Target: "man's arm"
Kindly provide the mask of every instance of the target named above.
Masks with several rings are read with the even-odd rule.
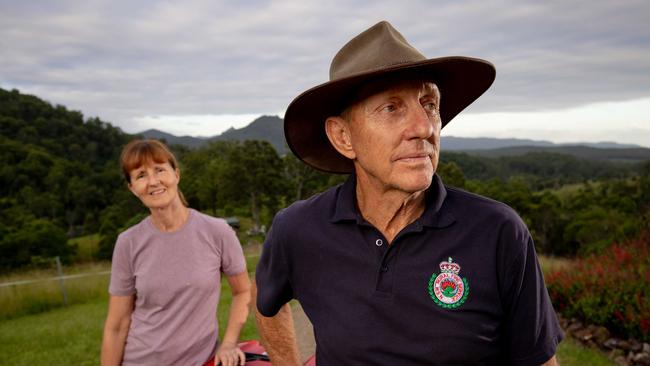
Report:
[[[274,317],[267,317],[261,314],[255,308],[255,313],[256,321],[262,344],[268,353],[273,365],[278,366],[300,366],[300,358],[296,338],[292,313],[291,308],[287,302]],[[256,304],[257,287],[253,283],[252,290],[253,304]]]
[[[554,356],[542,365],[540,366],[559,366],[559,362],[558,364],[555,354]]]

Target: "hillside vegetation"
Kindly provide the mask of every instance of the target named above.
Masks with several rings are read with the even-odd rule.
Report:
[[[116,236],[120,231],[142,219],[147,213],[126,188],[118,166],[118,156],[124,144],[134,137],[97,118],[85,118],[81,113],[47,103],[37,97],[0,89],[0,157],[3,163],[0,171],[0,271],[37,264],[56,255],[69,261],[83,256],[76,256],[76,246],[68,244],[68,238],[99,233],[100,247],[95,259],[109,259]],[[528,224],[541,252],[556,255],[584,255],[602,250],[612,241],[632,238],[647,226],[649,165],[596,161],[558,153],[534,152],[522,155],[490,158],[463,153],[443,151],[438,171],[446,183],[500,200],[514,207]],[[325,174],[306,167],[291,154],[280,155],[270,142],[259,140],[221,140],[207,143],[196,149],[176,145],[172,146],[180,161],[183,172],[181,188],[193,208],[224,216],[251,217],[254,232],[268,227],[276,211],[296,200],[305,198],[343,181],[345,176]]]

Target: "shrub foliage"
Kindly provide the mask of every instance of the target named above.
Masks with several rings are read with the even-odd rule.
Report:
[[[646,232],[637,238],[623,243],[614,243],[600,254],[576,260],[572,269],[550,273],[547,277],[548,290],[557,310],[568,316],[581,318],[589,323],[605,326],[616,334],[626,337],[633,337],[647,342],[650,341],[650,233]]]

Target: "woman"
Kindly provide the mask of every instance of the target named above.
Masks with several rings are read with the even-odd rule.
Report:
[[[150,211],[151,215],[119,235],[113,254],[109,307],[104,330],[101,359],[102,366],[123,365],[201,365],[215,356],[215,366],[220,362],[225,366],[244,365],[244,355],[237,346],[239,334],[247,318],[250,299],[250,283],[241,246],[233,230],[222,220],[211,217],[189,208],[178,188],[180,173],[176,159],[166,146],[156,140],[137,140],[129,143],[122,151],[121,167],[129,189]],[[219,299],[221,272],[225,274],[232,290],[233,298],[228,322],[223,341],[218,344],[218,328],[216,313]]]

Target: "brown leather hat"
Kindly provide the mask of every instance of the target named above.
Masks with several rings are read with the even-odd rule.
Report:
[[[401,34],[386,21],[382,21],[358,35],[345,45],[335,56],[330,67],[330,81],[309,89],[294,99],[285,113],[284,124],[285,136],[290,148],[297,157],[307,164],[319,170],[335,173],[351,173],[354,169],[352,161],[337,152],[330,143],[325,132],[325,121],[328,117],[337,115],[351,102],[350,95],[362,85],[372,80],[403,75],[433,82],[437,85],[441,95],[440,113],[443,127],[460,112],[473,102],[489,88],[495,78],[495,68],[490,62],[475,58],[456,56],[428,59],[409,44]]]

